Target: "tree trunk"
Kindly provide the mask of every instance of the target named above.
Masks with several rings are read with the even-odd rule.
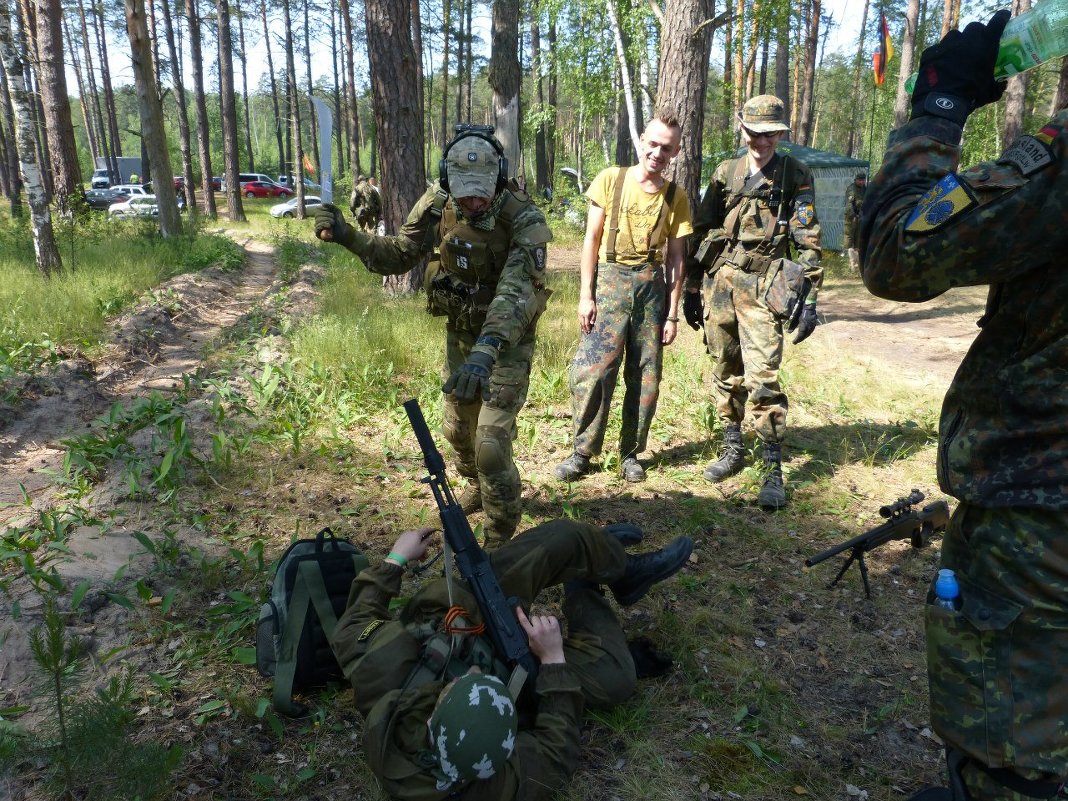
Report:
[[[55,241],[50,212],[37,155],[38,150],[32,116],[30,112],[31,101],[25,79],[24,50],[15,45],[8,0],[0,0],[0,56],[8,79],[13,106],[16,128],[15,136],[21,173],[31,211],[31,227],[37,267],[47,278],[62,269],[62,261]]]
[[[84,205],[82,179],[76,146],[66,81],[60,4],[54,0],[36,0],[37,39],[41,60],[38,68],[40,79],[40,90],[51,165],[53,172],[53,192],[61,214],[68,214]]]
[[[8,175],[7,194],[11,215],[15,218],[21,218],[23,209],[22,202],[22,183],[18,145],[19,128],[15,116],[8,75],[2,58],[0,58],[0,104],[2,104],[3,126],[5,131],[6,169]]]
[[[125,0],[125,9],[133,72],[140,116],[142,140],[145,144],[155,181],[156,200],[159,210],[160,231],[164,238],[180,235],[182,231],[181,220],[172,183],[172,172],[163,123],[162,107],[154,78],[152,50],[146,17],[144,0]]]
[[[619,15],[613,0],[605,0],[608,14],[608,19],[613,35],[623,93],[623,110],[627,124],[626,128],[629,132],[634,157],[640,154],[640,135],[631,78],[631,71],[627,57],[627,50]],[[622,152],[621,142],[617,144],[616,163],[620,165],[628,165],[632,163],[631,152]]]
[[[244,142],[249,172],[256,172],[251,133],[252,125],[250,115],[247,70],[246,42],[243,23],[244,13],[239,0],[235,0],[235,7],[237,15],[239,30],[240,59],[242,83],[242,97],[244,116]]]
[[[551,6],[548,11],[549,15],[549,51],[551,59],[549,73],[547,101],[549,106],[549,116],[546,125],[547,169],[550,186],[554,186],[556,170],[555,164],[558,118],[557,96],[559,63],[556,56],[557,36],[557,10]]]
[[[955,4],[954,0],[944,0],[943,17],[940,38],[944,38],[950,30],[956,27],[954,20],[955,14],[954,15]]]
[[[334,116],[337,121],[337,130],[335,134],[338,140],[336,170],[337,176],[343,176],[345,172],[345,134],[346,128],[342,105],[341,76],[338,66],[337,27],[337,7],[331,3],[330,29],[331,47],[331,62],[333,77]]]
[[[117,183],[122,180],[116,159],[122,155],[122,149],[113,89],[110,76],[110,69],[105,31],[104,5],[98,7],[94,4],[92,14],[94,33],[97,45],[101,77],[101,83],[104,94],[104,106],[111,145],[110,151],[111,159],[110,169],[112,182]]]
[[[668,0],[665,9],[665,22],[662,29],[661,52],[657,96],[658,107],[675,112],[682,125],[682,148],[674,163],[673,178],[688,197],[697,197],[701,188],[702,140],[704,117],[704,102],[713,27],[705,23],[712,17],[712,0]]]
[[[197,213],[188,113],[187,102],[179,55],[176,46],[169,0],[165,0],[161,3],[163,14],[164,30],[171,69],[171,75],[178,115],[179,137],[179,148],[182,162],[183,190],[187,206],[192,216]]]
[[[811,141],[811,136],[813,113],[814,86],[816,70],[816,58],[819,39],[820,9],[820,0],[812,0],[812,4],[808,32],[805,39],[804,82],[801,104],[800,137],[797,141],[803,145],[808,146]]]
[[[733,116],[739,112],[746,98],[742,97],[744,77],[744,44],[745,0],[735,0],[735,10],[732,22],[734,27],[732,38],[734,48],[731,54],[732,62],[731,79],[732,85],[732,106]],[[662,55],[660,63],[664,64]]]
[[[299,220],[305,217],[304,199],[305,194],[304,185],[304,153],[301,136],[301,122],[300,107],[295,70],[295,58],[289,0],[283,0],[282,4],[286,34],[285,38],[287,93],[289,104],[291,134],[295,150],[292,166],[292,174],[294,178],[294,190],[297,201],[296,215]]]
[[[423,130],[421,124],[417,78],[417,56],[411,43],[410,5],[392,0],[366,0],[366,25],[376,139],[380,155],[381,181],[383,187],[384,217],[388,232],[397,231],[409,210],[424,191]],[[384,280],[386,287],[395,292],[413,293],[421,284],[422,269],[422,264],[404,276],[388,277]]]
[[[350,146],[349,160],[353,175],[353,186],[355,186],[357,177],[362,171],[360,155],[360,136],[358,120],[358,102],[355,84],[353,29],[351,11],[348,0],[340,0],[339,5],[343,26],[345,32],[343,53],[344,69],[346,75],[347,109],[347,114],[344,118],[344,125],[348,128],[350,139]]]
[[[912,63],[919,18],[919,0],[908,0],[906,11],[904,36],[901,48],[901,56],[895,103],[895,128],[902,126],[908,120],[909,106],[909,94],[905,86],[908,77],[913,71]]]
[[[1010,77],[1004,94],[1005,102],[1005,113],[1002,128],[1002,142],[1007,145],[1016,139],[1022,131],[1025,112],[1027,89],[1031,73],[1026,72],[1021,74]],[[1012,7],[1013,16],[1017,16],[1031,9],[1031,0],[1013,0]]]
[[[439,143],[443,151],[449,139],[448,110],[449,49],[451,16],[451,0],[442,0],[442,11],[443,19],[442,26],[443,38],[442,61],[442,78]],[[538,75],[538,46],[534,44],[534,63],[535,77],[540,92],[540,79]],[[537,3],[532,5],[532,13],[534,17],[534,26],[537,27]],[[537,39],[538,34],[532,31],[532,35]]]
[[[791,137],[794,141],[800,141],[800,133],[798,129],[801,117],[801,103],[803,79],[802,66],[804,60],[802,56],[805,42],[804,38],[809,26],[809,16],[811,9],[810,0],[800,0],[797,4],[797,21],[796,36],[791,57],[793,67],[790,105],[791,109],[789,116],[792,128]]]
[[[31,0],[18,0],[19,14],[15,31],[15,42],[28,56],[24,63],[24,74],[34,126],[37,132],[35,138],[46,194],[50,203],[54,194],[51,158],[48,146],[48,136],[41,96],[41,79],[39,69],[42,62],[37,42],[36,10]]]
[[[488,76],[488,82],[493,92],[492,111],[497,137],[502,144],[511,174],[514,175],[519,163],[520,123],[519,95],[521,76],[518,54],[518,36],[519,0],[493,0],[492,47]]]
[[[750,35],[748,47],[745,87],[745,94],[746,98],[754,96],[755,91],[755,65],[759,39],[762,26],[760,20],[760,0],[753,0],[750,21]]]
[[[213,176],[211,159],[206,101],[203,83],[204,79],[199,12],[196,5],[196,0],[185,0],[186,13],[190,40],[190,57],[193,70],[193,76],[199,158],[203,193],[205,198],[205,213],[208,218],[214,220],[217,216],[216,204],[212,182]]]
[[[312,152],[312,161],[315,173],[320,183],[323,181],[320,172],[321,160],[319,152],[318,135],[318,121],[314,109],[311,105],[310,100],[314,92],[311,71],[309,2],[304,0],[303,6],[304,26],[304,50],[306,73],[307,95],[309,111],[309,124]]]
[[[465,3],[469,3],[474,0],[455,0],[456,4],[457,29],[456,46],[456,92],[455,119],[458,124],[466,118],[463,113],[464,75],[465,64],[464,57],[464,49],[465,33],[464,29],[465,11]]]
[[[86,67],[86,83],[93,116],[98,134],[99,155],[110,161],[111,147],[108,142],[108,133],[101,107],[100,94],[97,88],[93,63],[93,51],[90,42],[83,0],[79,0],[79,14],[82,38],[82,46]],[[97,165],[94,158],[94,170]],[[82,103],[86,102],[85,96]]]
[[[545,190],[551,186],[551,182],[548,167],[545,114],[546,114],[543,70],[544,66],[544,57],[541,51],[541,26],[539,5],[534,4],[531,11],[531,39],[533,78],[536,101],[536,111],[539,121],[535,130],[535,185],[539,195],[544,196]]]
[[[94,161],[99,152],[99,145],[89,106],[89,97],[84,78],[81,59],[78,53],[78,45],[66,19],[62,21],[64,39],[69,45],[70,55],[77,83],[80,108],[90,153],[90,161]]]
[[[239,181],[240,159],[237,131],[237,114],[233,66],[233,49],[230,28],[229,0],[216,0],[217,20],[220,87],[220,96],[224,153],[224,172],[226,180],[226,196],[230,221],[246,222]]]
[[[861,22],[858,38],[857,49],[853,67],[852,100],[850,112],[850,124],[847,142],[846,155],[852,158],[860,146],[856,133],[861,121],[858,117],[862,113],[861,104],[862,97],[861,88],[861,76],[866,71],[865,54],[866,29],[870,0],[864,0]]]
[[[282,133],[282,119],[274,68],[267,14],[266,0],[261,0],[260,10],[264,33],[264,39],[266,50],[269,80],[274,118],[275,135],[278,149],[278,163],[280,172],[285,173],[287,172]],[[344,5],[347,0],[340,0]]]
[[[777,31],[775,65],[775,87],[774,94],[784,102],[784,110],[786,114],[786,124],[791,125],[790,82],[790,60],[789,56],[790,34],[790,14],[784,14]]]
[[[474,0],[466,0],[466,21],[465,25],[466,31],[465,49],[466,83],[465,97],[466,101],[464,119],[470,121],[472,116],[473,59],[472,54],[473,36],[472,29]]]

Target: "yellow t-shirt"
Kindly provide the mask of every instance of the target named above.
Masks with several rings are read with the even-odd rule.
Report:
[[[620,204],[618,224],[614,222],[612,206],[619,167],[611,167],[600,172],[588,188],[586,194],[591,201],[605,210],[606,217],[599,250],[599,262],[605,263],[610,228],[615,225],[619,228],[615,242],[616,262],[628,265],[638,265],[645,262],[650,248],[649,240],[659,216],[668,184],[667,180],[658,192],[650,194],[644,191],[633,176],[633,168],[626,171]],[[653,243],[658,251],[656,261],[663,262],[663,248],[668,239],[686,236],[693,232],[689,205],[685,191],[676,186],[671,208],[667,210],[667,219],[661,241]]]

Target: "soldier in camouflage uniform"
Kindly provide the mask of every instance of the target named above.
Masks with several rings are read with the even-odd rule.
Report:
[[[998,12],[988,25],[973,23],[923,53],[909,123],[891,134],[882,168],[870,187],[862,216],[859,242],[864,282],[874,294],[895,300],[924,301],[957,286],[990,285],[988,302],[979,333],[948,389],[941,414],[938,471],[941,488],[960,500],[943,541],[942,566],[955,570],[962,591],[957,612],[929,603],[925,607],[932,724],[946,744],[951,789],[930,789],[915,798],[985,801],[1052,797],[1068,773],[1068,456],[1068,273],[1061,262],[1068,244],[1068,111],[1061,110],[1042,129],[1016,139],[999,159],[958,172],[962,129],[969,111],[999,98],[1005,87],[991,79],[1000,37],[1010,12]]]
[[[630,168],[612,167],[600,172],[586,192],[590,205],[580,267],[580,298],[578,314],[582,337],[571,367],[570,379],[575,437],[573,454],[553,470],[558,480],[574,481],[591,470],[590,459],[601,452],[612,399],[621,363],[625,382],[620,442],[621,470],[626,481],[641,482],[646,474],[637,457],[646,447],[648,433],[657,404],[662,367],[662,350],[676,337],[686,237],[691,231],[689,206],[684,193],[662,175],[680,149],[681,129],[676,117],[662,112],[651,121],[642,135],[639,164]]]
[[[558,519],[529,530],[492,553],[491,564],[504,594],[529,607],[543,588],[565,582],[563,608],[570,629],[564,638],[556,618],[515,613],[540,664],[533,693],[521,695],[518,705],[502,681],[510,678],[507,668],[495,659],[488,639],[471,630],[482,622],[478,607],[466,583],[454,581],[451,591],[444,577],[424,584],[394,619],[389,604],[399,593],[405,563],[425,557],[432,529],[403,533],[385,560],[364,570],[353,582],[347,606],[335,629],[332,648],[353,688],[356,706],[365,719],[363,752],[386,793],[401,801],[431,801],[448,797],[476,801],[536,801],[553,797],[578,766],[583,705],[606,707],[622,702],[634,692],[637,672],[620,622],[598,586],[607,583],[621,605],[635,604],[653,584],[681,570],[693,549],[693,541],[683,536],[657,552],[628,556],[623,547],[641,540],[641,531],[627,525],[602,527]]]
[[[315,208],[316,234],[325,241],[338,242],[362,258],[370,271],[385,275],[407,273],[429,253],[433,253],[424,280],[430,315],[446,317],[446,344],[444,434],[456,452],[456,470],[473,483],[461,500],[466,512],[485,509],[487,543],[498,545],[512,536],[521,517],[521,480],[511,452],[518,414],[526,399],[537,323],[550,293],[544,286],[546,244],[553,237],[540,210],[524,194],[508,185],[506,160],[490,131],[461,126],[461,132],[448,148],[440,166],[439,185],[431,186],[415,205],[398,236],[379,236],[360,231],[345,223],[341,211],[331,203]]]
[[[362,231],[376,232],[382,209],[380,194],[367,177],[360,175],[350,197],[350,210]]]
[[[859,274],[859,260],[855,246],[857,229],[866,189],[866,175],[862,172],[856,174],[853,183],[847,188],[845,196],[844,223],[842,242],[842,250],[848,257],[851,269]]]
[[[687,262],[686,319],[693,329],[703,329],[707,351],[712,358],[717,416],[725,431],[724,454],[704,471],[704,478],[715,483],[741,471],[746,461],[740,426],[748,403],[756,434],[763,443],[766,478],[757,500],[763,508],[777,509],[787,504],[781,468],[781,449],[788,404],[777,377],[783,351],[783,323],[794,310],[795,344],[807,338],[816,326],[816,297],[822,280],[820,229],[815,213],[813,181],[808,167],[792,157],[775,152],[779,139],[788,129],[782,100],[763,94],[744,103],[739,122],[748,154],[719,164],[703,196],[695,220],[694,257]],[[806,288],[805,305],[797,316],[795,307]],[[798,263],[783,263],[793,248]]]

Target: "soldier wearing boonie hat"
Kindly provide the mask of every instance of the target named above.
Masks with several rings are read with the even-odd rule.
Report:
[[[799,159],[775,152],[782,133],[789,131],[783,100],[771,95],[760,95],[747,100],[738,117],[747,154],[719,164],[695,214],[692,256],[688,261],[684,310],[688,324],[703,332],[707,351],[713,362],[713,394],[724,441],[720,458],[706,467],[703,477],[717,483],[740,472],[747,462],[741,427],[746,411],[763,449],[765,478],[756,502],[771,511],[786,506],[781,447],[789,403],[777,376],[783,353],[784,323],[788,323],[795,345],[809,336],[816,327],[816,296],[822,279],[820,228],[815,212],[813,182],[810,170]]]
[[[509,177],[507,159],[490,126],[461,125],[439,161],[439,179],[416,203],[397,236],[379,236],[347,224],[341,211],[332,204],[322,204],[315,211],[317,237],[341,244],[361,258],[372,273],[402,276],[430,256],[423,280],[430,315],[447,318],[444,381],[444,433],[456,453],[456,471],[471,482],[459,499],[466,512],[485,510],[487,544],[493,548],[512,537],[522,514],[521,479],[511,451],[517,416],[526,399],[538,320],[551,293],[545,288],[546,244],[553,238],[542,213]]]
[[[748,100],[743,106],[738,118],[742,126],[751,131],[759,133],[784,132],[791,130],[785,122],[785,109],[783,101],[774,95],[759,95]]]

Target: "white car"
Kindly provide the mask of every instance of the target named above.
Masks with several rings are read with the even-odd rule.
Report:
[[[270,208],[270,215],[277,218],[293,218],[296,212],[297,202],[296,196],[286,201],[275,205]],[[306,209],[310,207],[321,205],[322,202],[319,196],[305,196],[304,203]]]
[[[156,195],[142,195],[131,197],[125,201],[112,204],[108,209],[109,216],[116,217],[149,217],[158,216],[159,212]]]
[[[138,184],[117,184],[111,188],[126,195],[131,199],[135,197],[155,197],[144,185]]]

